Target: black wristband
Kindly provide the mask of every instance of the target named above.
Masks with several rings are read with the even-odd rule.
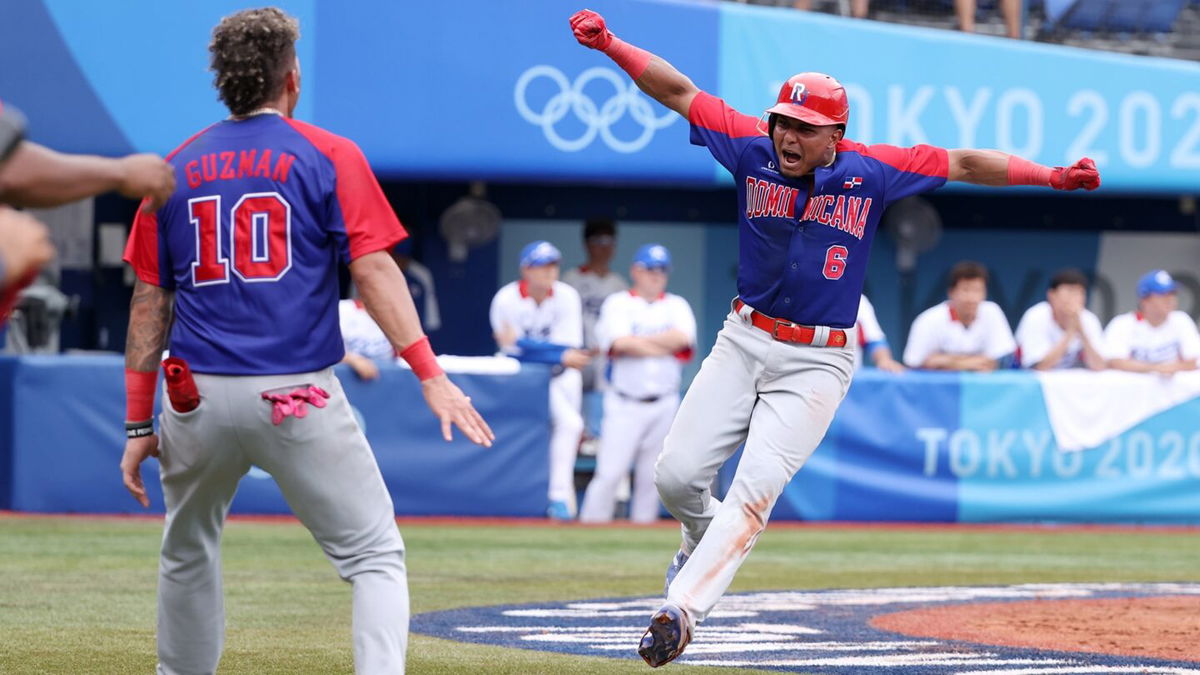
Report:
[[[140,422],[125,422],[126,438],[138,438],[148,436],[154,434],[153,424],[152,419]]]

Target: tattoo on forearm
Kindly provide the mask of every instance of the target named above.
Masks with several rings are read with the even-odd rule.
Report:
[[[173,293],[153,285],[137,281],[131,301],[130,319],[126,347],[126,367],[133,370],[146,371],[156,370],[166,344],[167,334],[171,322],[173,306]]]

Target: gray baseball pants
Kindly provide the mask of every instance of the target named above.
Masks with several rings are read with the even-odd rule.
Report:
[[[220,535],[239,481],[254,464],[272,475],[297,518],[307,527],[341,577],[352,584],[353,604],[352,632],[356,674],[402,673],[404,669],[409,616],[404,545],[394,519],[393,505],[371,451],[332,368],[316,372],[267,376],[194,375],[203,401],[196,410],[177,414],[164,399],[164,411],[160,418],[161,476],[167,512],[159,570],[158,605],[158,675],[199,675],[215,673],[222,652],[225,625],[220,558]],[[309,407],[306,418],[286,417],[278,427],[271,423],[272,404],[260,398],[261,391],[289,389],[313,383],[331,394],[324,409]]]
[[[664,505],[681,522],[683,538],[682,549],[690,557],[669,588],[667,602],[684,609],[694,622],[703,621],[726,590],[766,525],[770,512],[783,489],[820,443],[850,385],[854,362],[854,347],[818,347],[777,341],[738,314],[730,312],[716,342],[682,401],[656,466],[656,485]],[[745,445],[737,472],[723,502],[713,498],[710,487],[719,469],[743,441]]]

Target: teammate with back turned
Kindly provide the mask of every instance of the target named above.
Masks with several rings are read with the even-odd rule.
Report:
[[[300,67],[294,45],[300,34],[297,20],[274,8],[241,11],[221,20],[209,45],[216,85],[231,114],[188,140],[168,158],[179,177],[180,189],[159,209],[138,213],[125,253],[136,274],[126,352],[127,444],[121,464],[125,485],[144,507],[149,504],[139,467],[149,455],[159,456],[166,517],[158,579],[158,674],[215,673],[225,639],[219,539],[239,481],[254,464],[272,475],[296,516],[310,531],[340,576],[353,585],[353,657],[357,673],[403,673],[409,620],[405,552],[386,485],[333,369],[345,352],[338,328],[337,262],[347,263],[365,306],[419,378],[426,401],[440,421],[446,441],[456,424],[471,441],[488,446],[494,435],[467,399],[438,367],[403,278],[388,249],[407,234],[390,207],[363,154],[351,141],[291,118],[300,94]],[[160,419],[161,449],[151,422],[156,369],[169,335],[168,383],[175,382],[182,358],[195,373],[187,407],[165,401]]]
[[[689,79],[664,60],[613,36],[600,15],[586,9],[571,16],[570,25],[580,44],[603,52],[624,69],[644,92],[690,121],[692,143],[705,146],[735,178],[739,209],[738,295],[714,346],[684,398],[655,469],[660,499],[682,524],[683,543],[667,571],[666,602],[653,616],[637,652],[654,668],[675,659],[690,641],[694,624],[704,620],[728,586],[764,528],[774,502],[823,437],[850,382],[855,358],[846,334],[854,325],[867,266],[868,250],[885,207],[894,200],[939,188],[948,180],[995,186],[1033,185],[1065,190],[1097,188],[1101,180],[1093,162],[1085,158],[1066,168],[1049,168],[999,151],[863,145],[843,137],[850,112],[844,88],[832,76],[801,72],[785,81],[762,129],[760,118],[739,113],[717,97],[699,90]],[[746,449],[723,503],[708,491],[719,468],[744,440]]]

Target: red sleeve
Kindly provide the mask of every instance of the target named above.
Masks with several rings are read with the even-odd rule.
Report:
[[[359,147],[351,141],[311,125],[288,118],[289,124],[308,139],[333,165],[335,220],[339,213],[341,223],[330,223],[329,226],[336,229],[341,225],[348,240],[348,263],[368,253],[389,249],[408,235],[389,204],[365,157]]]
[[[931,177],[948,178],[948,153],[944,148],[928,145],[919,145],[907,148],[883,144],[865,146],[865,154],[875,158],[899,171],[919,174]]]
[[[157,213],[145,213],[140,206],[133,222],[123,257],[124,261],[132,267],[138,279],[146,283],[163,287],[170,286],[162,282],[160,271],[158,224]],[[143,199],[142,206],[147,202]]]
[[[688,118],[691,125],[691,143],[707,147],[716,160],[730,172],[735,173],[739,159],[744,150],[755,140],[764,137],[764,132],[758,130],[758,119],[744,114],[732,108],[723,100],[705,92],[700,92],[693,100],[688,111]]]
[[[948,177],[948,152],[943,148],[927,145],[919,145],[907,148],[882,144],[866,146],[855,143],[849,143],[857,151],[880,162],[886,178],[885,197],[891,202],[913,195],[933,190],[944,185]]]
[[[758,128],[758,118],[743,114],[732,108],[721,99],[701,90],[694,98],[688,110],[688,119],[691,124],[732,137],[757,136],[763,135]]]

